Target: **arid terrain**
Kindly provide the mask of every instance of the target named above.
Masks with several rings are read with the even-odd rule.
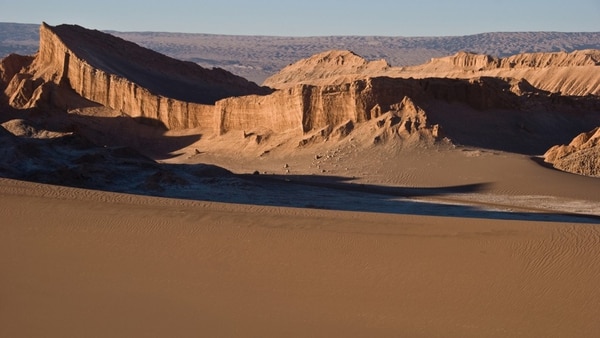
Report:
[[[261,86],[223,69],[206,69],[189,55],[175,59],[132,43],[136,37],[157,45],[178,35],[171,33],[103,33],[74,25],[40,25],[36,53],[8,56],[0,62],[0,201],[1,294],[0,336],[305,336],[595,337],[600,330],[600,244],[600,50],[593,49],[595,32],[562,36],[572,50],[559,43],[559,33],[548,33],[549,48],[520,53],[532,33],[518,35],[491,55],[440,48],[421,62],[395,63],[376,55],[384,38],[338,37],[342,41],[372,45],[366,56],[341,45],[323,50],[326,38],[291,38],[284,44],[311,42],[315,46],[288,51],[274,58],[259,54]],[[210,60],[229,61],[218,56],[228,46],[246,47],[234,37],[222,38]],[[412,43],[449,43],[452,38],[413,38]],[[215,36],[193,35],[198,41]]]

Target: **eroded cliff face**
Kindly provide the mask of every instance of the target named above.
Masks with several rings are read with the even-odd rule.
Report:
[[[529,92],[529,97],[520,95],[528,89],[527,84],[519,81],[492,78],[464,79],[445,79],[441,78],[411,79],[378,77],[357,80],[343,84],[322,86],[302,84],[279,90],[269,96],[248,96],[221,100],[216,103],[219,124],[218,131],[222,134],[235,130],[251,131],[255,129],[267,129],[274,132],[293,131],[303,134],[309,134],[318,130],[325,130],[325,134],[332,132],[335,128],[348,122],[361,123],[375,119],[390,111],[400,111],[395,108],[408,98],[417,104],[438,101],[463,104],[477,110],[494,109],[525,109],[536,102],[542,104],[550,100],[549,96],[533,97],[536,93]]]
[[[268,96],[250,96],[220,100],[216,105],[220,123],[219,132],[222,134],[232,130],[250,130],[260,128],[266,128],[276,132],[293,130],[303,134],[328,127],[331,128],[351,121],[359,123],[373,119],[390,110],[391,105],[400,103],[406,96],[415,95],[423,96],[419,83],[413,83],[400,79],[373,78],[338,85],[316,86],[300,84],[289,88],[280,90]]]
[[[125,114],[135,118],[140,117],[157,120],[169,128],[206,128],[215,129],[214,102],[224,97],[250,94],[266,94],[271,90],[263,88],[222,70],[206,70],[194,64],[174,60],[125,41],[97,31],[92,31],[76,26],[63,26],[53,27],[43,24],[40,28],[40,49],[30,66],[15,72],[12,68],[1,73],[8,83],[5,92],[12,106],[18,108],[29,108],[39,105],[41,99],[53,96],[55,86],[69,87],[84,98],[115,110],[117,114]],[[57,98],[51,104],[67,110],[75,107]]]
[[[232,77],[217,81],[219,73],[208,73],[202,69],[194,71],[188,63],[181,63],[108,35],[74,26],[53,27],[43,24],[40,29],[40,50],[34,59],[13,57],[5,61],[6,66],[18,63],[20,66],[3,67],[6,78],[11,78],[6,89],[11,106],[18,108],[28,108],[49,105],[68,110],[75,108],[74,103],[61,97],[60,93],[68,87],[85,99],[113,109],[115,113],[159,121],[169,129],[200,128],[220,135],[232,131],[269,130],[273,132],[294,132],[306,134],[322,129],[331,132],[338,126],[369,121],[391,111],[407,97],[418,99],[429,98],[464,102],[479,109],[494,105],[505,104],[506,99],[497,99],[490,80],[467,81],[463,80],[435,79],[420,80],[379,77],[369,77],[325,85],[300,84],[265,95],[244,95],[220,99],[211,104],[188,101],[162,95],[157,95],[156,91],[173,93],[179,90],[182,98],[190,95],[190,87],[198,90],[210,80],[215,80],[213,93],[224,83],[234,91],[239,91],[240,84],[246,84]],[[314,60],[305,61],[302,68],[315,75],[326,69],[333,73],[342,74],[348,72],[367,74],[387,69],[389,65],[384,62],[367,62],[357,55],[343,51],[333,51],[320,54],[313,68],[309,66]],[[264,88],[252,86],[246,91],[264,93]],[[153,83],[148,85],[152,90],[142,85],[152,81],[161,83],[160,87]],[[188,86],[195,78],[202,84]]]

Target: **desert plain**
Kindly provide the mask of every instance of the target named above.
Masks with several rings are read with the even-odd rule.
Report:
[[[487,56],[460,54],[413,68],[398,69],[379,61],[370,63],[345,50],[327,52],[291,65],[266,81],[267,89],[221,73],[186,74],[213,81],[192,83],[197,88],[210,88],[199,103],[165,97],[164,92],[186,98],[190,92],[157,85],[156,79],[180,85],[189,80],[173,71],[182,67],[100,33],[69,26],[52,27],[42,24],[40,50],[34,58],[5,58],[2,71],[6,94],[0,133],[3,159],[0,182],[0,335],[10,337],[125,337],[148,336],[281,337],[597,337],[600,331],[600,187],[596,138],[589,132],[599,125],[597,53],[518,56],[509,70]],[[135,53],[135,68],[107,50],[97,51],[78,39],[80,33],[91,44],[105,40]],[[580,174],[556,169],[548,156],[570,158],[565,167]],[[567,144],[580,133],[588,133],[572,144],[547,153],[551,147]],[[155,87],[148,91],[139,83],[152,83]],[[554,61],[563,65],[541,67]]]

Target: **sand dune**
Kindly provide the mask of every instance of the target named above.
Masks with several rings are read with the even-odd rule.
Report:
[[[563,336],[593,337],[598,333],[600,265],[600,231],[597,224],[572,224],[345,212],[263,207],[152,198],[42,185],[2,179],[0,183],[0,211],[4,216],[0,228],[2,304],[0,315],[1,336],[212,336],[323,336],[500,337]]]

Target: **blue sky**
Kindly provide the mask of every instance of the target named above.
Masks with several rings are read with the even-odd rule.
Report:
[[[550,0],[536,1],[518,0],[472,1],[462,0],[446,1],[434,0],[388,1],[367,0],[355,1],[311,0],[279,1],[256,0],[252,1],[222,1],[149,0],[141,1],[119,0],[106,0],[93,2],[57,0],[50,1],[0,0],[0,22],[39,23],[44,21],[52,25],[64,23],[78,24],[90,28],[105,30],[134,31],[159,31],[249,35],[310,36],[347,35],[428,36],[466,35],[487,32],[512,31],[560,31],[565,32],[600,31],[600,0]]]

